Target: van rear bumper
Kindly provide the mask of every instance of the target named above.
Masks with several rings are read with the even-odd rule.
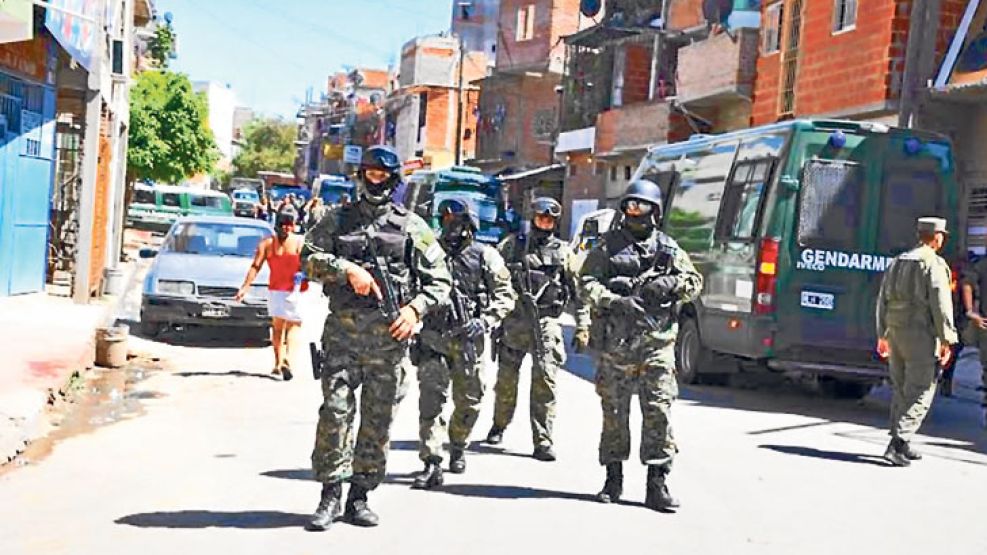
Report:
[[[813,373],[811,374],[866,380],[880,380],[888,377],[888,372],[886,366],[874,366],[835,364],[813,362],[772,359],[767,361],[768,367],[779,371]]]

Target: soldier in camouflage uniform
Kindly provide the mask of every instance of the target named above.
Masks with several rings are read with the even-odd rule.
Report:
[[[562,208],[553,198],[542,197],[534,200],[532,230],[528,236],[511,235],[501,243],[500,250],[511,272],[514,288],[519,294],[518,307],[507,317],[498,334],[496,353],[499,361],[494,420],[486,442],[497,445],[502,441],[503,433],[512,420],[516,406],[520,365],[528,353],[532,353],[532,373],[530,397],[530,417],[534,447],[533,458],[542,461],[554,461],[556,457],[551,440],[556,402],[556,376],[564,364],[566,355],[560,317],[566,305],[577,302],[577,335],[588,335],[589,311],[580,305],[578,294],[578,259],[570,247],[555,235]]]
[[[424,220],[390,201],[390,194],[401,178],[401,163],[396,153],[388,147],[372,147],[365,152],[360,171],[361,199],[347,206],[333,207],[306,236],[303,262],[310,278],[322,282],[332,310],[326,321],[322,340],[326,351],[321,385],[325,402],[321,405],[312,461],[316,479],[323,483],[321,502],[307,526],[310,530],[327,530],[340,512],[342,481],[351,481],[344,517],[359,526],[375,526],[379,518],[367,506],[367,493],[377,487],[385,475],[390,429],[399,383],[414,327],[429,311],[448,297],[451,285],[444,253]],[[388,314],[384,276],[370,273],[384,267],[399,305],[398,315]],[[354,448],[353,429],[358,404],[355,391],[362,386],[359,403],[360,425]]]
[[[637,392],[643,417],[639,458],[647,466],[646,507],[663,512],[678,507],[678,501],[669,494],[666,482],[677,449],[670,426],[671,407],[678,394],[675,366],[674,344],[678,329],[678,308],[698,297],[704,281],[688,257],[675,241],[658,229],[662,214],[662,196],[659,186],[647,180],[637,180],[630,184],[619,204],[622,215],[619,226],[605,234],[599,244],[590,251],[581,271],[582,286],[587,303],[593,307],[593,325],[590,331],[590,345],[599,352],[595,387],[601,399],[603,423],[599,446],[599,463],[607,468],[605,485],[596,498],[607,504],[619,500],[623,490],[622,464],[630,455],[629,411],[632,396]]]
[[[879,352],[889,353],[889,370],[893,394],[891,406],[891,441],[883,457],[896,466],[909,466],[912,461],[921,459],[921,455],[913,450],[909,442],[920,427],[932,403],[936,385],[937,365],[947,366],[951,353],[951,347],[958,339],[953,320],[950,271],[948,264],[937,253],[947,240],[946,221],[940,218],[920,218],[917,226],[920,244],[895,258],[884,275],[876,305],[876,317]]]
[[[439,212],[442,216],[442,232],[440,241],[447,255],[446,262],[453,279],[453,289],[449,302],[429,313],[424,320],[424,327],[413,353],[417,363],[420,392],[420,439],[419,456],[425,464],[424,470],[414,478],[413,488],[428,489],[442,484],[442,444],[447,428],[450,446],[450,471],[458,474],[466,471],[464,451],[477,418],[483,393],[484,339],[486,332],[496,328],[514,307],[516,296],[511,284],[511,276],[498,250],[473,240],[478,227],[478,219],[465,202],[453,199],[442,203]],[[442,414],[451,381],[454,409],[450,422],[446,421]]]

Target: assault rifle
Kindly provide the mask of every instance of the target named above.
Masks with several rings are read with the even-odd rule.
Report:
[[[382,315],[390,322],[394,322],[399,317],[400,309],[398,298],[395,288],[388,270],[387,261],[378,253],[377,249],[376,242],[369,232],[365,233],[368,242],[368,246],[371,256],[371,266],[369,270],[380,287],[382,295],[382,299],[378,302]]]
[[[478,360],[478,355],[475,342],[477,338],[466,330],[466,326],[472,320],[464,295],[460,293],[457,287],[455,276],[450,272],[452,279],[452,289],[450,293],[450,297],[453,321],[457,328],[456,335],[462,335],[463,353],[465,359],[471,370]]]
[[[525,245],[525,253],[522,257],[521,267],[524,273],[524,279],[519,280],[521,284],[520,298],[531,316],[535,350],[533,354],[541,360],[545,357],[547,353],[544,344],[540,322],[540,312],[538,308],[538,302],[549,285],[553,282],[548,278],[538,291],[533,291],[531,280],[530,263],[527,256],[528,252],[528,243],[526,240]]]
[[[653,264],[647,271],[636,277],[614,277],[606,284],[610,291],[628,300],[619,304],[620,308],[614,315],[619,323],[613,327],[620,328],[621,332],[616,334],[622,341],[634,336],[642,336],[639,331],[649,332],[663,329],[672,317],[675,301],[670,295],[659,299],[652,298],[645,300],[645,287],[656,278],[671,275],[672,269],[672,256],[660,248]],[[628,323],[643,320],[645,330],[634,329],[640,327]],[[657,309],[660,314],[657,318],[648,311]]]

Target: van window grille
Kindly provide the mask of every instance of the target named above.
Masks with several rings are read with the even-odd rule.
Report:
[[[800,246],[809,246],[849,250],[856,247],[859,233],[862,226],[861,211],[865,181],[863,169],[857,163],[823,160],[812,160],[806,164],[803,173],[801,189],[798,228],[798,238]]]

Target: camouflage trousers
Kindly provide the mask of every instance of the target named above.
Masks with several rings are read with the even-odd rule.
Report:
[[[371,490],[377,487],[385,476],[391,424],[397,408],[397,397],[407,355],[407,345],[395,342],[388,334],[386,324],[357,329],[352,317],[330,315],[323,338],[326,355],[322,384],[324,400],[320,408],[312,461],[316,479],[324,484],[347,480]],[[358,388],[360,421],[354,446],[353,428],[358,408],[357,397]]]
[[[447,429],[450,448],[462,450],[467,447],[469,438],[478,416],[484,388],[482,373],[485,358],[480,348],[477,361],[471,368],[464,358],[458,344],[453,346],[449,354],[441,354],[427,349],[418,369],[420,397],[419,402],[420,415],[419,420],[419,458],[425,462],[440,462],[443,458],[443,443]],[[442,413],[448,398],[451,383],[454,410],[448,422]]]
[[[982,406],[987,407],[987,330],[980,329],[971,320],[965,328],[962,336],[963,344],[966,346],[977,347],[982,369],[982,383],[984,390],[982,401]]]
[[[556,409],[556,382],[558,374],[565,362],[566,356],[561,324],[557,318],[543,318],[541,322],[541,335],[545,350],[544,356],[540,357],[534,354],[533,338],[528,338],[528,346],[519,348],[503,341],[498,348],[498,373],[495,391],[494,427],[506,429],[513,419],[516,408],[521,365],[529,351],[532,355],[532,370],[529,406],[532,437],[534,446],[549,446],[553,444],[552,435]]]
[[[888,340],[890,345],[889,370],[892,393],[890,412],[890,436],[906,441],[910,441],[923,422],[930,408],[935,394],[937,362],[935,354],[937,345],[936,339],[928,330],[892,327],[888,332]]]
[[[600,357],[595,380],[597,393],[600,397],[603,416],[603,423],[599,446],[599,461],[601,465],[629,460],[631,443],[629,421],[631,397],[637,393],[643,420],[641,429],[640,460],[644,465],[669,465],[678,451],[673,436],[671,422],[671,407],[678,394],[678,386],[674,369],[674,351],[673,344],[665,343],[647,351],[645,356],[640,358],[623,353],[604,352]]]

